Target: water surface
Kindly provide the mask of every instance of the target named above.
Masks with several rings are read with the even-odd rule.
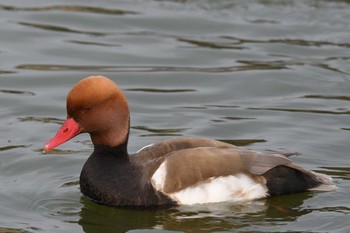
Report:
[[[0,6],[0,132],[0,232],[264,232],[349,232],[350,208],[349,196],[350,186],[349,138],[350,134],[350,6],[349,1],[228,1],[156,1],[140,0],[118,1],[31,1],[3,0]],[[109,208],[92,203],[80,195],[78,182],[80,171],[92,148],[88,135],[81,135],[47,155],[41,153],[44,142],[51,138],[65,118],[65,95],[78,80],[91,75],[106,75],[118,83],[128,98],[132,116],[129,151],[133,152],[151,142],[169,137],[187,136],[213,138],[258,150],[277,150],[296,151],[302,154],[292,160],[303,166],[331,175],[339,188],[334,192],[297,194],[244,203],[225,203],[189,206],[167,209],[145,210]]]

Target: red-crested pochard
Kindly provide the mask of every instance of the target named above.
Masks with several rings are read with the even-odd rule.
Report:
[[[262,153],[239,147],[219,141],[199,138],[175,138],[162,140],[150,145],[146,146],[134,154],[129,155],[127,149],[130,121],[128,103],[123,93],[113,81],[103,76],[93,76],[81,80],[72,88],[67,97],[67,119],[57,133],[44,147],[44,153],[81,133],[89,133],[94,147],[94,151],[85,164],[81,172],[80,181],[81,192],[89,199],[95,202],[110,206],[141,206],[172,205],[235,201],[244,201],[272,196],[316,190],[327,191],[335,188],[332,178],[324,174],[317,173],[298,166],[288,159],[289,154],[277,153]]]

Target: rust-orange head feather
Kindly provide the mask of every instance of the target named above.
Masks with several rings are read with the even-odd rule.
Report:
[[[68,116],[74,116],[75,113],[82,110],[106,101],[113,98],[118,99],[118,103],[122,103],[127,105],[127,101],[124,95],[116,84],[111,80],[103,76],[90,76],[78,82],[70,91],[67,96],[67,110]]]

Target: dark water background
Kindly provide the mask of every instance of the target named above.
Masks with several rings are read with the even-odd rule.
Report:
[[[218,232],[350,232],[350,140],[350,1],[309,0],[253,1],[213,0],[153,1],[145,0],[33,1],[5,0],[0,3],[0,232]],[[191,136],[218,139],[259,150],[280,150],[297,151],[304,154],[292,159],[300,165],[331,175],[339,188],[334,192],[297,194],[240,204],[226,203],[190,206],[161,210],[134,210],[116,209],[95,205],[81,196],[78,183],[80,170],[91,151],[92,146],[87,135],[82,135],[60,147],[54,154],[42,155],[41,149],[45,141],[51,138],[65,118],[65,97],[71,86],[84,77],[99,74],[108,76],[119,84],[126,94],[131,108],[132,116],[129,151],[133,152],[151,142],[168,137]]]

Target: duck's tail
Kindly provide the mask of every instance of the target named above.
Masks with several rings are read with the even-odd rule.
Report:
[[[286,194],[298,193],[308,191],[331,191],[337,188],[336,187],[331,177],[327,175],[319,173],[303,168],[292,163],[284,165],[278,166],[274,168],[263,174],[266,180],[266,184],[270,196],[274,196]]]
[[[309,176],[311,181],[310,186],[308,189],[310,191],[331,191],[336,189],[336,186],[332,178],[329,176],[328,175],[312,171],[298,166],[292,163],[293,164],[286,165],[303,173],[304,175]]]

